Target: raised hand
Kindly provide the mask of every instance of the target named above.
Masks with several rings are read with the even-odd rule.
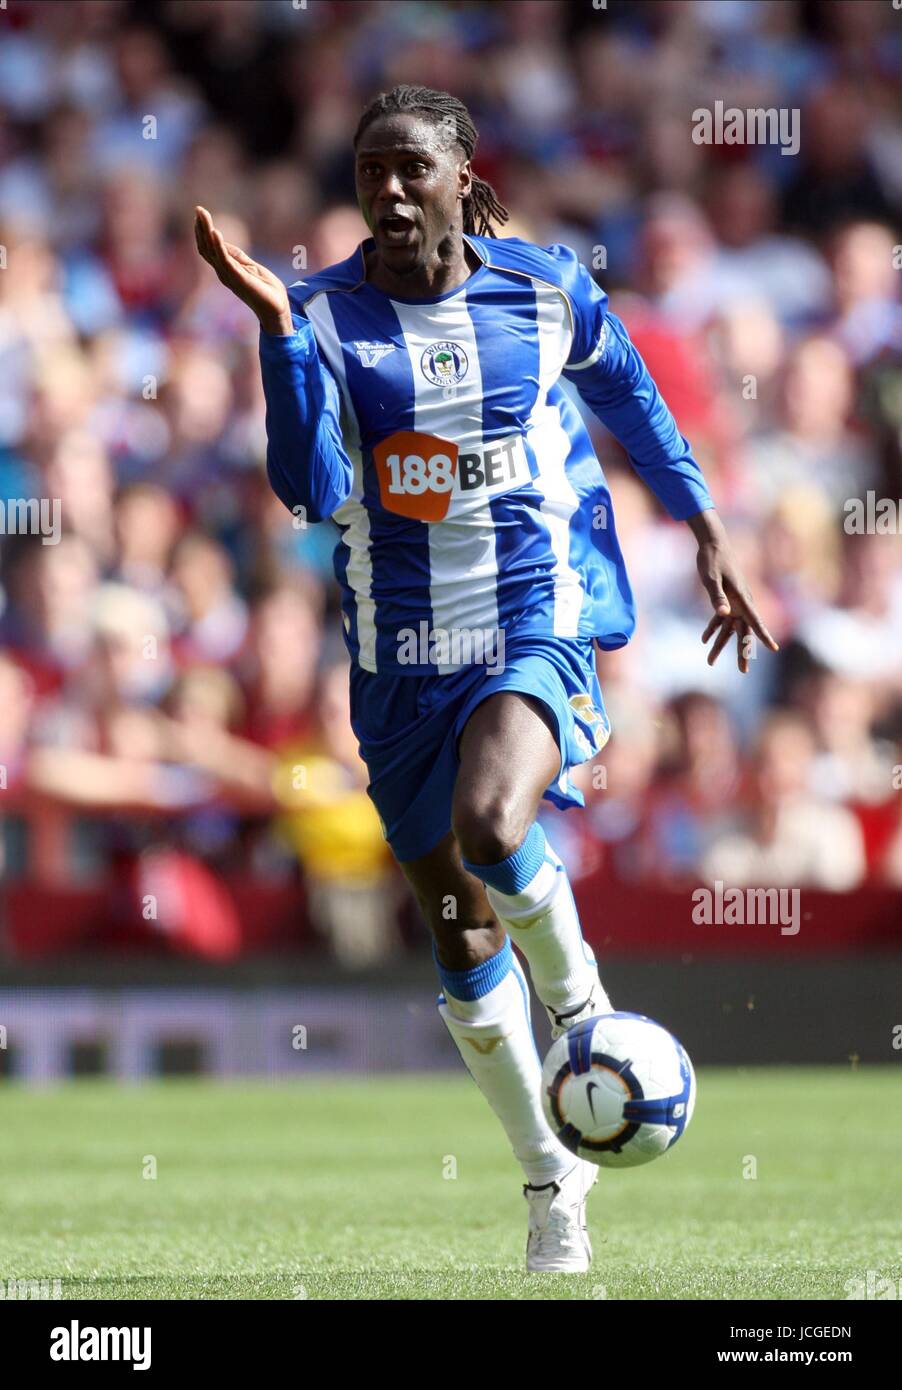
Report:
[[[287,335],[294,331],[287,291],[282,281],[267,268],[252,259],[238,246],[225,242],[220,232],[215,228],[209,210],[197,205],[194,229],[198,252],[213,268],[221,282],[225,285],[255,313],[266,333]]]

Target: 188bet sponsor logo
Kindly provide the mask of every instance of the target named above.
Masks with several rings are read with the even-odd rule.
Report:
[[[437,436],[411,431],[399,431],[379,443],[373,451],[382,504],[385,509],[402,516],[426,522],[440,521],[447,516],[452,496],[493,495],[508,491],[529,481],[530,474],[521,436],[513,435],[473,449],[461,450],[457,444]]]

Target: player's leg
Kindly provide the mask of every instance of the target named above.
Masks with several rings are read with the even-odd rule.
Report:
[[[435,941],[437,961],[444,969],[459,971],[478,966],[496,954],[504,944],[506,933],[498,923],[488,902],[483,884],[465,870],[454,834],[448,833],[432,851],[413,861],[403,862],[400,866],[416,897],[423,917]]]
[[[401,864],[434,937],[436,959],[443,992],[438,1009],[467,1067],[502,1124],[529,1183],[537,1187],[552,1183],[574,1167],[574,1157],[556,1140],[544,1117],[540,1097],[541,1069],[532,1032],[526,982],[505,930],[496,922],[481,882],[464,869],[455,839],[450,833],[429,854]]]
[[[436,955],[445,998],[439,1010],[468,1068],[503,1123],[528,1180],[523,1190],[529,1209],[526,1268],[535,1272],[585,1272],[593,1255],[586,1220],[586,1198],[599,1173],[593,1165],[577,1159],[559,1143],[544,1118],[541,1102],[541,1068],[529,1020],[528,989],[507,934],[494,918],[480,880],[466,870],[457,840],[450,834],[435,851],[413,865],[403,864],[434,934]],[[504,828],[504,835],[523,839],[515,825]],[[446,961],[462,967],[451,970]],[[516,798],[504,804],[515,807]],[[497,820],[491,833],[498,834]]]
[[[452,825],[465,868],[484,883],[491,908],[528,961],[535,989],[559,1031],[588,1010],[601,1013],[612,1007],[599,981],[596,962],[583,940],[578,915],[565,868],[548,843],[535,818],[544,791],[559,775],[561,758],[551,714],[543,702],[515,691],[500,691],[479,704],[466,723],[459,744],[460,765],[452,805]]]
[[[437,679],[388,678],[352,670],[352,723],[371,777],[369,793],[380,814],[386,838],[412,886],[434,935],[437,961],[443,989],[439,1010],[468,1068],[501,1121],[526,1174],[530,1219],[527,1264],[531,1270],[579,1271],[587,1268],[591,1254],[585,1222],[585,1195],[598,1172],[562,1147],[547,1125],[541,1105],[541,1067],[532,1034],[526,982],[507,935],[495,919],[480,880],[467,873],[449,827],[454,789],[459,773],[458,742],[466,714],[465,702],[482,673],[474,672],[470,683],[439,684]]]

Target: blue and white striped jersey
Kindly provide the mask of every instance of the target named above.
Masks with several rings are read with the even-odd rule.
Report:
[[[518,238],[465,237],[481,264],[462,286],[433,299],[398,300],[366,282],[364,256],[374,242],[365,240],[350,258],[289,287],[294,334],[259,336],[267,411],[267,466],[271,484],[284,503],[314,522],[331,515],[341,530],[334,563],[342,591],[346,639],[353,658],[367,671],[421,674],[456,669],[460,660],[411,660],[408,633],[500,632],[513,636],[593,637],[607,650],[625,644],[635,627],[634,603],[615,530],[608,487],[579,412],[559,381],[565,377],[626,449],[632,463],[674,518],[683,519],[713,505],[699,468],[619,319],[607,310],[607,298],[570,249],[558,244],[543,250]]]

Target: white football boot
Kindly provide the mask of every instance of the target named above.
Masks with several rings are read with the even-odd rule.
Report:
[[[541,1187],[524,1186],[523,1191],[529,1207],[529,1223],[526,1258],[527,1272],[585,1273],[590,1268],[592,1250],[586,1222],[586,1197],[598,1177],[598,1167],[578,1158],[573,1168],[557,1180]]]
[[[552,1040],[556,1040],[577,1023],[595,1016],[614,1012],[614,1007],[602,985],[600,978],[596,975],[591,991],[585,1003],[566,1013],[558,1013],[550,1006],[545,1006],[551,1025]]]

